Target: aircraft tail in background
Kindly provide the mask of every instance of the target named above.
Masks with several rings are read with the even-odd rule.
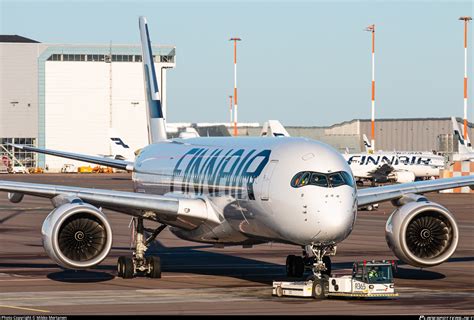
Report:
[[[113,128],[109,128],[109,136],[112,155],[115,159],[133,161],[135,158],[134,148],[130,144],[126,143],[124,138]]]
[[[264,123],[261,133],[261,136],[267,137],[279,137],[283,136],[286,137],[290,137],[289,133],[286,130],[282,124],[277,120],[269,120]]]
[[[461,154],[470,153],[474,152],[468,135],[466,140],[465,141],[463,133],[459,128],[459,126],[457,121],[455,117],[451,117],[452,124],[454,137],[457,138],[458,144],[458,152]]]
[[[365,150],[368,153],[371,149],[372,148],[371,144],[369,140],[365,134],[363,134],[363,139]]]

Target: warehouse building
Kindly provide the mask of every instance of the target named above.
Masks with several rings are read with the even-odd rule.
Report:
[[[59,171],[66,160],[50,156],[38,155],[12,150],[5,143],[27,144],[45,148],[92,154],[110,155],[112,151],[108,140],[109,128],[113,128],[132,145],[141,147],[148,143],[141,50],[140,45],[92,44],[47,44],[19,36],[2,35],[0,39],[0,152],[3,160],[14,157],[28,167],[38,167],[47,168],[52,171]],[[175,46],[153,46],[153,52],[162,101],[165,111],[167,102],[166,91],[166,79],[167,69],[176,67]],[[67,160],[68,163],[79,165],[77,161]]]
[[[452,122],[448,116],[444,118],[418,118],[396,119],[377,119],[375,125],[375,146],[377,150],[394,151],[434,151],[442,153],[451,154],[458,151],[457,139],[453,136]],[[363,142],[363,133],[370,139],[371,135],[371,119],[355,119],[325,127],[285,126],[290,135],[296,137],[300,136],[322,141],[334,147],[342,152],[347,151],[351,153],[359,152],[365,150]],[[252,136],[260,135],[261,127],[244,127],[239,130],[240,134]],[[474,137],[474,125],[468,122],[468,131],[469,137]],[[463,127],[463,120],[457,117],[459,129]]]

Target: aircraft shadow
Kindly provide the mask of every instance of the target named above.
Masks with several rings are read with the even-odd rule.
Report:
[[[103,272],[88,270],[81,270],[77,271],[73,270],[64,270],[59,272],[54,272],[47,275],[49,279],[60,282],[75,283],[89,283],[102,282],[111,280],[115,278],[115,276],[109,272]]]

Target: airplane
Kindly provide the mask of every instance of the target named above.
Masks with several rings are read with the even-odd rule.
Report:
[[[387,182],[391,181],[399,183],[412,182],[417,179],[424,178],[438,177],[440,169],[445,168],[445,161],[444,157],[427,152],[403,151],[404,152],[396,151],[391,152],[383,151],[371,152],[371,144],[364,133],[363,138],[366,152],[351,154],[346,150],[344,157],[350,166],[353,174],[360,183],[363,180],[370,180],[374,184],[377,182]],[[288,133],[278,120],[270,120],[264,124],[262,131],[261,136],[267,136],[267,132],[275,133],[279,136],[289,137]]]
[[[118,277],[131,278],[139,275],[157,278],[161,277],[160,257],[146,255],[147,248],[166,227],[179,238],[192,241],[220,245],[242,245],[246,247],[267,242],[279,242],[302,247],[305,255],[289,255],[286,260],[286,274],[292,277],[303,277],[305,268],[310,269],[315,283],[320,286],[325,285],[331,272],[331,257],[336,254],[337,245],[350,235],[356,220],[358,207],[390,200],[396,208],[387,221],[385,232],[388,245],[398,258],[410,265],[425,268],[443,263],[455,252],[459,237],[459,231],[453,214],[446,208],[420,194],[464,186],[474,187],[474,175],[363,189],[357,189],[350,166],[338,151],[326,144],[306,138],[286,137],[205,137],[185,139],[167,139],[152,54],[147,21],[145,17],[140,17],[139,22],[143,59],[149,134],[152,143],[144,147],[133,162],[34,147],[14,145],[20,149],[101,164],[132,172],[134,192],[10,181],[0,181],[0,191],[8,192],[8,200],[18,204],[26,194],[50,199],[54,208],[44,221],[42,227],[43,246],[50,258],[63,268],[84,269],[96,266],[106,258],[112,247],[113,232],[107,217],[101,210],[108,209],[134,217],[134,229],[135,248],[132,255],[119,257],[117,263]],[[158,223],[148,236],[144,224],[145,220]]]
[[[462,133],[459,129],[458,123],[455,117],[451,117],[451,119],[453,127],[454,137],[457,137],[458,143],[458,153],[453,154],[453,160],[456,161],[474,161],[474,151],[472,146],[468,135],[466,133],[466,137],[465,141]]]
[[[438,177],[441,169],[445,169],[445,157],[430,152],[404,151],[379,151],[373,152],[371,145],[366,135],[363,133],[363,139],[366,152],[355,154],[345,154],[344,156],[350,165],[355,177],[361,179],[367,179],[376,182],[382,182],[393,181],[399,183],[412,182],[419,178],[425,178]]]

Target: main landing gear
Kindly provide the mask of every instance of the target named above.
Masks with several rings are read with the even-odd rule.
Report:
[[[135,246],[135,250],[132,257],[120,256],[117,263],[118,276],[125,279],[129,279],[141,274],[153,278],[161,278],[161,267],[160,258],[157,256],[153,256],[145,257],[145,252],[148,248],[149,244],[166,228],[166,225],[162,225],[156,229],[144,229],[143,218],[134,218],[133,222],[136,224],[134,234],[136,237]],[[146,231],[152,233],[146,240],[143,232]]]
[[[313,274],[309,278],[321,278],[325,276],[329,277],[331,273],[331,260],[329,256],[336,254],[336,245],[308,245],[304,247],[303,256],[289,255],[286,260],[286,272],[288,277],[295,277],[300,278],[303,276],[305,269],[311,269]]]

